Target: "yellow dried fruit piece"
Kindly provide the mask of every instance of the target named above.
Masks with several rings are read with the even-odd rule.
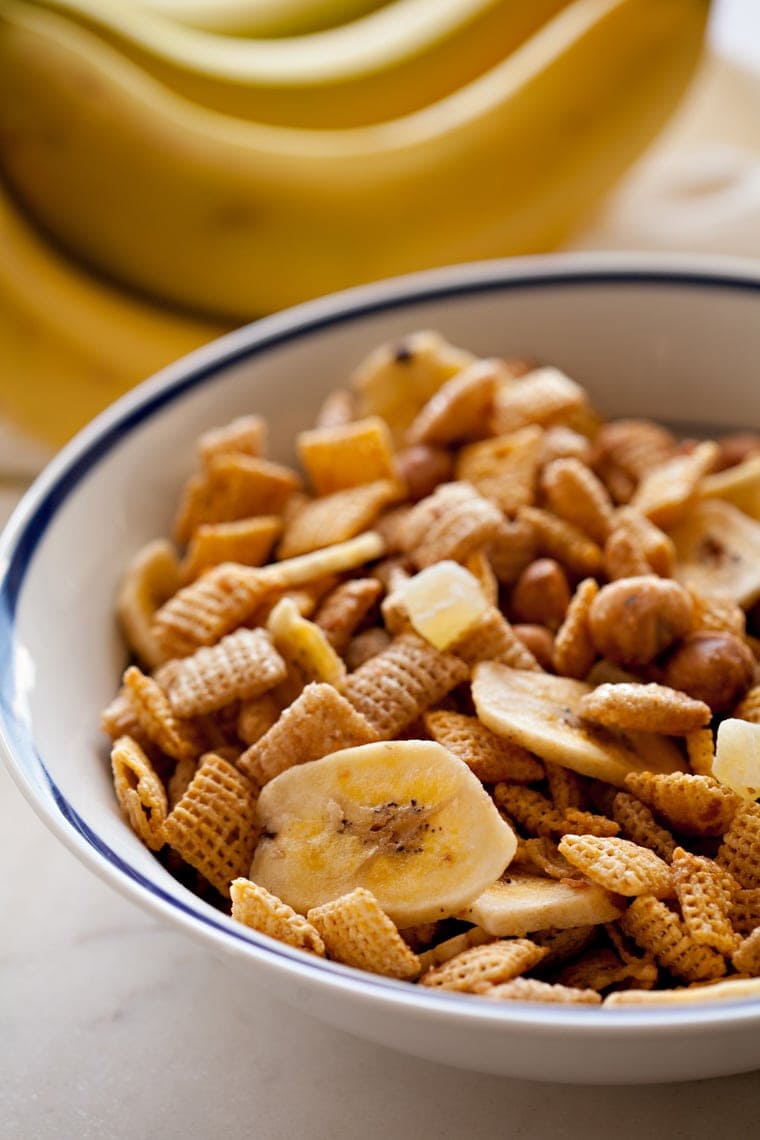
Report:
[[[651,894],[659,898],[673,896],[673,882],[669,866],[653,852],[628,840],[614,837],[604,838],[591,835],[576,835],[566,834],[559,841],[559,852],[572,864],[581,871],[592,881],[610,891],[627,896]]]
[[[369,529],[387,505],[403,496],[403,489],[398,481],[386,479],[351,487],[308,502],[287,522],[278,549],[278,558],[289,559],[346,541]]]
[[[128,647],[144,665],[151,669],[162,663],[167,657],[155,636],[152,623],[156,612],[180,587],[180,568],[174,548],[167,540],[160,539],[146,545],[132,559],[123,578],[118,592],[116,606],[118,621]]]
[[[543,778],[544,770],[540,762],[526,750],[492,733],[477,718],[443,710],[436,710],[424,714],[423,720],[427,731],[436,742],[442,745],[466,764],[483,783],[496,783],[500,781],[511,781],[525,784]]]
[[[713,860],[703,856],[698,856],[679,847],[674,852],[672,864],[672,875],[676,893],[686,928],[696,942],[710,946],[729,956],[736,947],[737,937],[733,930],[730,918],[731,907],[738,890],[738,885],[731,875]]]
[[[346,489],[382,480],[394,480],[396,476],[393,454],[393,443],[387,423],[376,415],[343,424],[300,432],[296,439],[298,456],[317,495],[324,496]]]
[[[636,1008],[642,1005],[665,1006],[711,1002],[728,1001],[732,1002],[760,996],[760,979],[729,978],[723,981],[676,989],[651,991],[635,990],[619,991],[608,995],[603,1002],[604,1007],[631,1007]]]
[[[461,919],[475,924],[497,937],[520,936],[552,927],[558,929],[592,925],[612,921],[620,917],[621,909],[609,893],[596,884],[575,879],[559,881],[517,871],[509,871],[506,876],[487,887],[483,893],[458,914]]]
[[[195,529],[182,564],[182,577],[185,582],[191,581],[208,568],[226,562],[232,562],[250,566],[260,566],[267,560],[274,544],[282,530],[282,522],[277,516],[262,516],[224,523],[202,524]]]
[[[256,817],[256,790],[249,780],[231,764],[216,754],[211,753],[204,756],[187,790],[168,816],[165,825],[166,840],[183,859],[197,870],[223,895],[229,896],[232,880],[246,875],[259,833]]]
[[[676,549],[677,558],[674,573],[677,580],[701,594],[725,596],[748,610],[760,597],[760,522],[748,517],[731,504],[718,499],[707,499],[693,503],[687,514],[670,533]]]
[[[753,801],[760,798],[760,725],[740,719],[728,718],[718,725],[716,751],[712,766],[712,774],[718,781],[743,799]]]
[[[579,714],[580,701],[591,689],[584,682],[542,674],[527,674],[500,664],[484,662],[476,666],[473,674],[472,693],[479,719],[494,732],[526,748],[542,758],[623,788],[629,772],[656,765],[660,770],[671,771],[684,767],[684,759],[675,747],[662,741],[656,754],[646,740],[636,740],[636,749],[623,737],[583,721]]]
[[[446,650],[464,634],[480,618],[489,610],[489,604],[476,578],[467,570],[456,562],[444,560],[426,568],[409,578],[399,590],[394,593],[405,608],[409,621],[416,632],[437,649]]]
[[[322,937],[328,955],[331,959],[375,974],[409,980],[416,978],[420,972],[420,961],[404,941],[395,925],[382,910],[376,898],[366,889],[359,887],[349,893],[309,910],[307,917]]]
[[[258,572],[271,589],[287,589],[311,584],[330,575],[353,570],[367,562],[381,558],[385,552],[385,544],[381,536],[371,530],[344,542],[299,556],[273,563]]]
[[[714,979],[726,974],[726,966],[723,957],[714,950],[695,941],[688,932],[684,923],[664,902],[648,894],[635,898],[620,921],[621,928],[644,950],[650,953],[659,964],[676,976],[690,982]]]
[[[612,729],[655,732],[670,735],[685,735],[709,723],[711,719],[711,712],[708,705],[668,686],[652,683],[621,683],[600,685],[580,699],[579,710],[582,717]]]
[[[689,504],[695,497],[700,480],[713,466],[719,454],[719,446],[713,441],[703,441],[687,454],[678,455],[649,471],[642,479],[631,501],[631,505],[657,525],[669,529],[683,517]]]
[[[728,828],[741,801],[736,794],[723,787],[712,777],[677,772],[668,774],[645,771],[630,774],[626,780],[628,788],[674,829],[687,835],[722,835]]]
[[[119,806],[136,835],[153,851],[160,850],[165,841],[164,827],[168,809],[166,793],[163,785],[148,757],[138,743],[129,736],[121,736],[115,741],[111,751],[111,760],[114,788]]]
[[[446,962],[430,970],[419,979],[421,985],[466,993],[479,993],[491,986],[506,982],[531,969],[544,957],[545,951],[526,938],[504,941],[497,941],[468,949]]]
[[[505,365],[500,360],[478,359],[444,383],[423,406],[406,432],[407,444],[448,444],[488,434],[488,425],[496,386],[510,378]]]
[[[246,878],[240,877],[231,882],[230,889],[232,918],[253,929],[279,941],[321,957],[325,957],[325,945],[316,928],[302,916],[264,888]]]
[[[760,520],[760,455],[752,455],[742,462],[729,467],[722,471],[705,475],[699,483],[698,492],[703,498],[718,498],[726,500],[750,517]]]
[[[534,503],[542,438],[542,429],[533,425],[515,432],[471,444],[460,451],[455,468],[457,478],[468,482],[475,487],[480,494],[497,505],[506,514],[513,514],[521,507]]]
[[[275,721],[237,760],[238,767],[258,785],[262,786],[288,768],[315,760],[337,750],[371,742],[378,736],[364,718],[330,684],[307,684],[296,699]]]
[[[250,876],[302,913],[362,886],[374,894],[381,908],[401,929],[446,917],[465,906],[502,872],[515,853],[517,840],[476,778],[461,761],[431,741],[391,741],[342,750],[317,761],[288,769],[265,786],[259,800],[259,818],[265,832],[256,850]]]
[[[346,677],[346,669],[344,663],[330,644],[323,630],[315,623],[302,616],[292,599],[284,597],[277,604],[268,616],[267,627],[275,646],[291,667],[295,667],[308,681],[323,681],[336,686]]]

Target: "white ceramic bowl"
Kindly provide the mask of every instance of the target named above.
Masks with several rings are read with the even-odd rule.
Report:
[[[93,870],[138,903],[197,937],[252,986],[264,985],[301,1009],[358,1035],[425,1058],[486,1072],[544,1080],[598,1083],[667,1081],[734,1073],[760,1067],[760,999],[686,1007],[607,1009],[503,1003],[431,992],[315,959],[235,924],[180,886],[136,839],[120,817],[110,783],[106,749],[97,729],[99,712],[114,693],[125,655],[113,621],[113,597],[123,566],[140,545],[167,531],[178,487],[194,463],[193,443],[200,430],[247,411],[261,412],[272,421],[272,454],[288,459],[295,430],[307,424],[325,391],[343,380],[369,348],[426,326],[481,354],[532,355],[558,365],[587,386],[601,411],[614,415],[640,414],[719,427],[760,427],[760,270],[738,262],[581,255],[490,263],[441,271],[371,286],[306,305],[241,330],[181,361],[116,404],[80,434],[43,473],[10,522],[0,548],[0,706],[4,752],[21,790],[54,832]]]

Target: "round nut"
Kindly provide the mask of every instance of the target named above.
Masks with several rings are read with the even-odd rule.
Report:
[[[708,704],[713,713],[728,710],[736,704],[751,686],[754,674],[755,660],[751,650],[739,637],[727,632],[703,630],[690,635],[671,651],[664,664],[663,675],[666,684]]]
[[[690,632],[693,624],[694,603],[688,592],[676,582],[650,575],[620,579],[603,587],[592,603],[589,614],[589,627],[593,643],[600,655],[625,666],[641,666],[649,664],[676,641]]]
[[[431,494],[439,484],[446,482],[452,478],[453,470],[453,461],[450,453],[443,448],[420,444],[401,450],[396,457],[397,468],[401,477],[407,486],[409,499],[415,502],[425,498]]]
[[[514,587],[511,597],[511,607],[514,616],[519,622],[546,626],[555,632],[563,622],[570,601],[571,593],[565,572],[560,564],[553,559],[542,558],[534,561],[523,571]]]
[[[548,672],[553,671],[553,661],[554,639],[551,631],[545,626],[537,624],[518,624],[513,625],[513,631],[522,644],[530,651],[544,670]]]

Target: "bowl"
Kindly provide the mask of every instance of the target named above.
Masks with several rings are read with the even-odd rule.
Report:
[[[264,986],[299,1009],[365,1038],[423,1058],[484,1072],[551,1081],[598,1083],[650,1082],[709,1077],[760,1068],[760,999],[666,1007],[607,1008],[498,1003],[410,986],[308,956],[235,923],[179,885],[123,823],[113,793],[98,713],[114,694],[126,655],[113,618],[114,594],[124,565],[142,544],[167,532],[178,489],[194,463],[194,440],[203,429],[245,412],[258,411],[271,421],[271,454],[288,461],[295,431],[307,424],[327,389],[340,382],[372,347],[420,328],[438,328],[452,341],[484,355],[534,356],[558,365],[587,386],[594,401],[606,415],[646,415],[705,428],[760,427],[760,269],[742,261],[645,256],[571,255],[475,264],[384,282],[307,304],[232,333],[175,364],[113,405],[75,438],[37,480],[6,528],[0,550],[0,706],[3,751],[21,791],[52,830],[86,865],[132,900],[201,941],[251,987]]]

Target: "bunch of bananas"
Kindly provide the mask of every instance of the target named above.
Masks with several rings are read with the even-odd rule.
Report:
[[[25,422],[57,440],[123,388],[226,327],[319,294],[375,278],[454,261],[546,250],[561,242],[653,137],[676,105],[698,61],[709,0],[319,0],[18,0],[0,0],[0,174],[9,192],[0,205],[0,225],[11,253],[0,258],[0,337],[10,344],[10,381],[4,377],[0,395]],[[41,383],[55,384],[57,398],[40,397]]]

